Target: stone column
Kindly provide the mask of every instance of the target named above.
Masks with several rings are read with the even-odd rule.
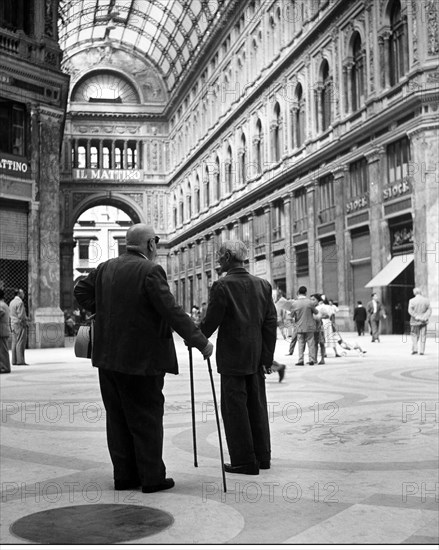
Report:
[[[91,150],[90,152],[91,146],[90,139],[87,139],[86,142],[86,160],[85,165],[86,163],[86,167],[88,170],[91,166]]]
[[[383,268],[383,260],[381,250],[383,244],[381,236],[382,208],[382,195],[384,183],[387,179],[384,172],[383,161],[385,154],[384,148],[377,148],[365,154],[368,163],[369,175],[369,220],[371,251],[371,268],[373,277]]]
[[[273,285],[272,270],[272,203],[264,207],[265,220],[267,241],[266,240],[265,247],[266,269],[266,279]]]
[[[102,169],[103,167],[103,141],[101,138],[98,143],[98,168]]]
[[[336,254],[337,260],[338,295],[339,305],[339,311],[337,315],[337,323],[340,327],[340,330],[348,330],[349,326],[349,295],[347,291],[347,271],[349,267],[345,251],[345,195],[346,175],[348,168],[346,165],[340,165],[333,171],[334,181],[335,211]]]
[[[427,329],[429,334],[435,334],[437,339],[439,335],[439,301],[438,290],[439,282],[438,278],[439,246],[437,235],[438,219],[438,200],[439,166],[437,151],[439,147],[439,124],[426,129],[415,130],[409,133],[413,158],[411,163],[413,167],[409,176],[413,191],[412,199],[413,203],[414,250],[415,274],[415,285],[420,288],[423,294],[429,298],[432,310],[432,314]]]
[[[73,308],[73,288],[74,284],[73,277],[73,263],[74,250],[76,243],[73,239],[73,231],[61,233],[60,248],[60,272],[61,294],[61,309],[64,310]]]
[[[283,200],[284,205],[285,219],[285,229],[286,233],[285,244],[286,278],[286,292],[288,296],[292,297],[293,293],[293,268],[294,254],[292,234],[292,192]]]
[[[316,240],[315,235],[316,231],[315,214],[315,194],[317,181],[313,181],[310,185],[306,186],[307,198],[308,224],[308,247],[309,269],[309,285],[311,289],[317,288],[316,283],[316,264],[315,260],[316,256]]]
[[[30,344],[34,347],[42,348],[51,347],[64,347],[64,316],[60,308],[60,238],[59,215],[60,210],[59,197],[59,150],[61,135],[62,114],[46,108],[39,108],[39,173],[37,174],[39,203],[39,262],[36,285],[38,285],[38,300],[35,304],[34,319],[35,324],[31,328],[33,333],[30,337]]]
[[[254,230],[254,222],[253,224],[254,216],[253,212],[247,215],[249,226],[249,272],[254,275],[255,271],[255,251]]]

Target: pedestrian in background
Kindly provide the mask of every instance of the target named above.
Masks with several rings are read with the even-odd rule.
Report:
[[[306,343],[308,344],[309,356],[309,364],[314,365],[316,359],[316,355],[314,335],[316,324],[314,317],[318,313],[315,302],[306,296],[307,292],[307,288],[305,286],[301,286],[298,290],[297,299],[292,301],[291,308],[292,316],[293,314],[297,327],[297,336],[299,351],[299,357],[296,365],[300,366],[304,365],[304,355]]]
[[[11,373],[11,368],[9,354],[9,340],[11,335],[10,324],[10,315],[9,308],[4,299],[4,290],[0,288],[0,373]]]
[[[217,369],[221,376],[221,409],[225,432],[231,463],[225,465],[225,472],[252,475],[259,475],[259,469],[270,469],[271,447],[264,372],[270,373],[276,343],[277,321],[276,309],[272,297],[272,288],[268,281],[251,275],[243,266],[248,253],[247,248],[242,241],[229,240],[221,244],[218,253],[218,261],[221,272],[227,274],[212,285],[206,316],[200,327],[204,334],[208,337],[218,328],[216,355]]]
[[[376,293],[371,294],[372,299],[368,303],[366,307],[368,321],[369,323],[372,340],[372,342],[380,342],[381,318],[386,319],[386,315],[385,310]]]
[[[169,288],[165,272],[156,262],[158,237],[152,227],[144,224],[134,224],[128,230],[126,236],[126,252],[120,256],[102,263],[75,286],[74,293],[79,304],[87,310],[95,314],[92,364],[99,369],[100,388],[107,416],[107,440],[114,471],[114,489],[119,490],[133,489],[141,485],[145,494],[172,488],[175,480],[166,477],[166,469],[162,458],[164,401],[163,390],[165,373],[178,374],[178,363],[171,329],[175,330],[188,344],[199,349],[205,358],[211,355],[213,347],[182,308],[176,302]]]
[[[413,290],[414,297],[409,300],[408,311],[410,315],[410,325],[412,341],[412,354],[418,354],[418,341],[419,343],[419,354],[424,356],[427,331],[427,325],[432,312],[428,298],[424,297],[419,288],[415,287]]]
[[[353,319],[355,323],[358,336],[364,335],[365,322],[367,318],[367,314],[366,310],[362,304],[362,301],[357,301],[357,305],[354,310],[354,314]]]
[[[24,292],[21,288],[14,291],[15,296],[11,301],[9,305],[12,334],[12,365],[28,365],[25,361],[25,350],[27,341],[28,325],[28,319],[23,300],[24,296]]]

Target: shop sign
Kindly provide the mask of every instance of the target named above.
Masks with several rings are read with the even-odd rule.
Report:
[[[368,199],[367,195],[365,195],[361,197],[350,202],[346,204],[346,214],[350,214],[356,211],[366,207],[368,206]]]
[[[81,180],[101,180],[118,181],[122,182],[127,181],[141,181],[143,178],[143,170],[124,170],[102,169],[73,169],[73,175],[74,179]]]
[[[31,171],[27,159],[22,157],[18,157],[1,153],[0,156],[0,173],[2,173],[21,178],[31,179]]]
[[[402,180],[402,181],[391,186],[386,187],[383,191],[383,200],[387,200],[394,199],[398,197],[407,193],[411,192],[411,188],[409,183],[407,179]]]

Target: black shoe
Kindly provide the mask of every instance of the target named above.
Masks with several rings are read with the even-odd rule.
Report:
[[[315,364],[314,361],[309,361],[307,364],[312,366],[313,365]]]
[[[317,363],[320,365],[326,364],[325,363],[324,359],[322,359]]]
[[[283,379],[285,375],[285,371],[286,367],[287,366],[283,365],[279,368],[278,372],[279,376],[279,383],[282,382]]]
[[[291,356],[294,354],[290,353],[286,353],[288,354],[285,354],[285,356]]]
[[[253,475],[259,475],[259,466],[258,462],[254,462],[246,464],[234,466],[230,464],[224,464],[224,468],[225,472],[230,473],[238,474]]]
[[[294,365],[298,366],[302,366],[305,364],[302,362],[298,362]]]
[[[134,489],[140,486],[140,484],[141,484],[139,479],[129,479],[125,480],[122,479],[118,480],[114,480],[114,489],[117,490],[125,490]]]
[[[265,470],[270,469],[271,465],[270,460],[261,460],[263,461],[259,461],[259,468]]]
[[[175,484],[173,479],[171,478],[166,478],[163,482],[157,485],[154,485],[142,486],[142,493],[152,493],[156,492],[173,488]]]
[[[412,351],[411,355],[412,354],[413,355],[419,353],[416,351]]]

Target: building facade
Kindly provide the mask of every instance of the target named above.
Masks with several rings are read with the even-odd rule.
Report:
[[[436,0],[255,0],[208,3],[175,1],[172,5],[141,0],[61,3],[59,30],[64,72],[71,76],[62,150],[59,192],[39,208],[59,209],[59,254],[51,266],[37,267],[33,274],[60,271],[59,303],[63,309],[73,306],[74,226],[80,216],[95,205],[109,205],[122,209],[133,222],[151,223],[161,237],[159,262],[166,268],[172,289],[185,310],[208,299],[210,285],[219,277],[215,252],[223,239],[240,238],[249,244],[248,269],[292,298],[301,284],[339,303],[338,323],[342,331],[353,328],[352,315],[356,300],[369,301],[372,290],[378,292],[388,312],[383,331],[401,333],[407,330],[407,305],[413,286],[419,286],[432,301],[433,315],[430,327],[437,332],[438,308],[438,200],[439,8]],[[37,228],[44,233],[46,223],[38,219]],[[68,78],[56,73],[64,83]]]
[[[13,288],[22,288],[25,293],[25,303],[30,320],[29,347],[51,347],[64,345],[64,318],[60,307],[59,245],[59,158],[62,141],[69,77],[60,70],[62,54],[58,44],[58,3],[41,0],[15,0],[0,2],[0,285],[4,290],[8,303],[13,296]]]
[[[429,296],[433,307],[432,330],[437,329],[438,287],[438,124],[438,4],[431,1],[373,0],[361,2],[248,2],[231,26],[224,29],[223,38],[170,120],[171,167],[170,187],[172,214],[169,223],[169,275],[179,300],[186,305],[206,299],[211,282],[217,277],[214,251],[222,239],[238,237],[250,244],[249,270],[293,297],[301,284],[339,303],[338,324],[342,330],[353,330],[352,315],[357,299],[365,304],[375,290],[385,305],[388,316],[383,331],[401,333],[408,329],[407,303],[416,284]]]

